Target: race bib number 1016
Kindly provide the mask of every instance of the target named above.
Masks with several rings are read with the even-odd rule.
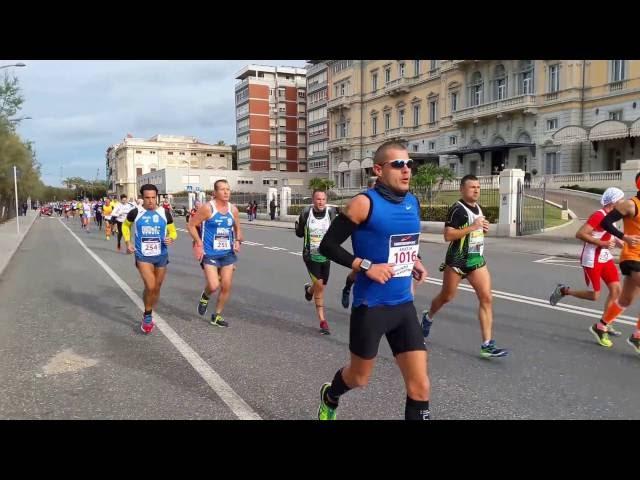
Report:
[[[414,234],[392,235],[389,241],[389,252],[388,263],[394,264],[394,277],[404,277],[411,276],[414,264],[417,260],[417,256],[419,252],[419,232]]]

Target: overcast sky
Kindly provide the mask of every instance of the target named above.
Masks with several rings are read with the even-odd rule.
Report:
[[[16,116],[31,116],[32,120],[24,120],[17,130],[23,139],[34,141],[38,159],[42,165],[42,178],[46,184],[60,186],[62,165],[64,177],[77,176],[94,179],[99,169],[99,178],[105,179],[105,152],[109,145],[120,142],[129,132],[136,137],[148,138],[156,134],[168,134],[194,136],[208,144],[223,140],[228,144],[235,144],[234,90],[235,74],[248,63],[304,67],[305,61],[299,60],[173,61],[66,61],[0,60],[0,66],[21,62],[26,63],[27,67],[2,69],[18,76],[25,100],[22,111]]]

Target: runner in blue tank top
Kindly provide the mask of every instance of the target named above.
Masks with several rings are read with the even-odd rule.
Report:
[[[319,420],[335,420],[339,397],[351,389],[365,386],[372,372],[381,337],[385,335],[404,378],[407,395],[405,409],[405,420],[428,420],[430,416],[429,405],[430,388],[427,365],[427,352],[414,305],[411,287],[412,277],[421,282],[427,278],[427,272],[419,258],[420,208],[417,198],[409,192],[412,162],[404,145],[396,142],[386,142],[375,153],[373,170],[378,179],[375,187],[351,199],[343,212],[332,223],[319,246],[320,253],[329,259],[357,272],[355,283],[349,335],[350,363],[336,373],[332,382],[323,384],[318,415]],[[348,252],[340,245],[351,235],[354,255]]]
[[[215,310],[211,317],[210,323],[215,326],[222,327],[228,327],[228,323],[222,318],[222,312],[230,295],[234,271],[237,260],[236,253],[240,252],[240,246],[243,240],[243,236],[240,226],[238,208],[229,202],[231,192],[227,180],[217,180],[214,185],[214,195],[211,201],[200,206],[196,212],[189,218],[188,229],[194,241],[194,255],[201,265],[205,275],[206,284],[198,303],[198,313],[204,316],[207,310],[210,296],[220,287]]]
[[[167,246],[172,244],[178,236],[170,213],[165,213],[165,210],[157,205],[157,186],[150,184],[142,185],[140,192],[143,198],[143,206],[131,209],[122,225],[122,232],[127,248],[127,253],[135,253],[135,261],[144,283],[144,289],[143,300],[145,309],[141,326],[142,331],[146,334],[150,334],[155,325],[152,318],[152,310],[159,299],[161,287],[166,274],[167,264],[169,263]],[[132,224],[135,235],[135,244],[131,243],[131,228]]]

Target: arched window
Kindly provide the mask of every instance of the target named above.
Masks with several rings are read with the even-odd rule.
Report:
[[[483,101],[483,83],[482,76],[480,72],[477,71],[472,74],[470,83],[469,88],[469,94],[470,106],[475,106],[480,105]]]
[[[505,69],[504,65],[500,64],[495,67],[494,73],[493,86],[493,96],[494,100],[504,100],[507,96],[507,78]]]
[[[519,65],[518,82],[518,95],[534,94],[534,66],[533,61],[529,60],[521,60]]]

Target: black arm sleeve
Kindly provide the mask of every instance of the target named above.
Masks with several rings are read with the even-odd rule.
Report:
[[[297,237],[302,238],[304,235],[304,229],[306,225],[308,217],[310,210],[305,208],[301,213],[296,223],[296,227],[295,232]]]
[[[173,218],[171,212],[167,211],[166,210],[165,214],[167,222],[167,224],[169,224],[173,223]]]
[[[344,241],[351,236],[358,226],[350,219],[345,215],[338,215],[332,223],[321,241],[319,248],[320,253],[330,260],[347,268],[351,269],[353,262],[356,257],[341,246]]]
[[[605,216],[600,225],[609,233],[614,236],[620,239],[624,238],[624,233],[619,230],[614,224],[616,222],[622,219],[623,215],[615,209],[609,213]]]
[[[134,222],[138,214],[138,210],[139,209],[135,208],[128,213],[126,219],[130,222]]]

